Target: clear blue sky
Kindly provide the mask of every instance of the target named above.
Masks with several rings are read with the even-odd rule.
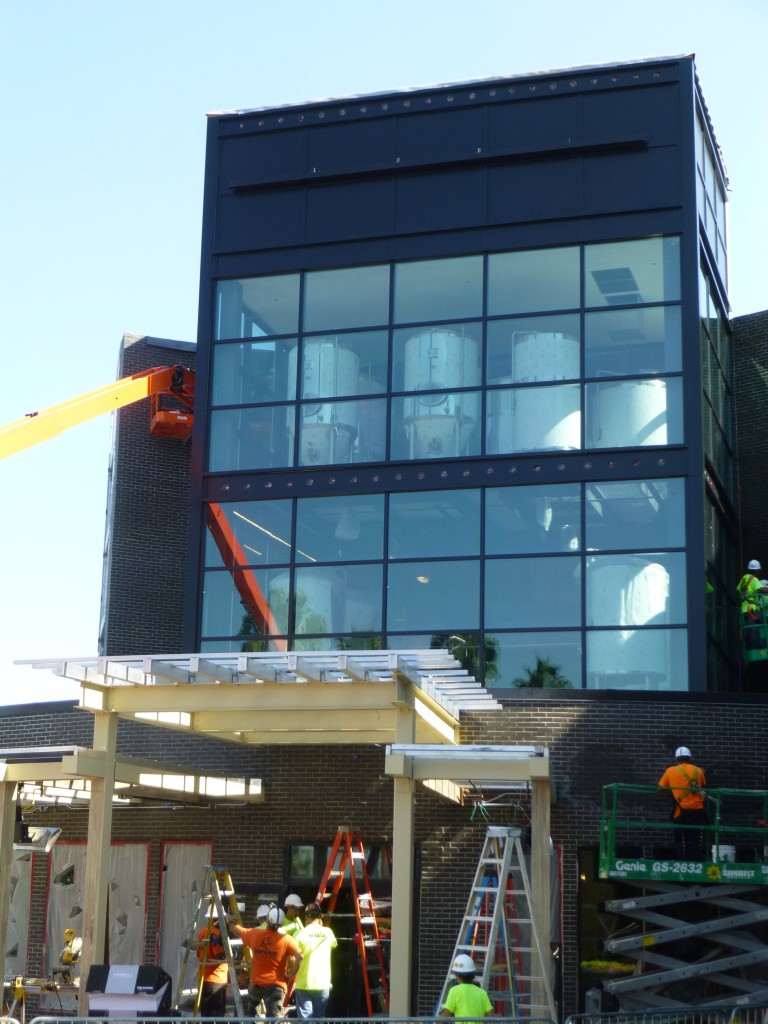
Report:
[[[646,0],[642,3],[559,0],[390,0],[382,5],[338,0],[6,0],[0,2],[0,90],[4,99],[4,150],[0,165],[0,337],[2,345],[1,423],[114,380],[119,342],[125,331],[195,341],[206,112],[692,52],[729,173],[732,298],[735,316],[768,308],[764,250],[768,229],[766,198],[768,134],[765,76],[768,5],[765,0]],[[0,528],[0,704],[78,696],[76,687],[47,673],[15,666],[13,660],[93,655],[97,646],[110,422],[106,417],[0,463],[3,499]]]

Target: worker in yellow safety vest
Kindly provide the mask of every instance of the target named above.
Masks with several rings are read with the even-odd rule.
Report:
[[[750,624],[763,622],[763,613],[761,596],[768,593],[760,579],[754,573],[762,571],[760,562],[753,559],[748,562],[747,570],[740,580],[737,586],[738,593],[741,598],[741,613],[745,621]]]

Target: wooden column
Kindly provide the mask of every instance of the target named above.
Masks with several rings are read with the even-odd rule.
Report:
[[[78,1014],[88,1016],[87,995],[85,989],[90,965],[104,962],[106,949],[107,905],[109,887],[112,816],[112,802],[115,789],[117,725],[117,716],[114,712],[94,712],[94,750],[104,752],[104,772],[102,777],[92,777],[87,840],[83,925],[83,949],[80,965],[81,982],[78,1000]]]
[[[550,953],[551,931],[551,898],[550,781],[533,778],[532,782],[531,817],[532,832],[531,851],[531,882],[532,914],[536,924],[543,955],[542,967],[544,976],[548,982],[549,993],[553,992],[553,978],[552,959]],[[537,995],[537,1001],[544,1002],[543,993]]]
[[[7,946],[7,936],[11,894],[11,883],[15,818],[15,784],[2,781],[0,785],[0,939],[2,955],[3,979],[5,975],[5,954]],[[0,766],[4,774],[5,765]]]
[[[408,1017],[410,1012],[412,949],[412,932],[414,813],[415,782],[409,777],[394,777],[393,823],[392,894],[392,918],[389,989],[390,993],[390,1017]],[[411,744],[415,742],[415,712],[411,706],[401,706],[397,710],[395,741],[399,744]]]

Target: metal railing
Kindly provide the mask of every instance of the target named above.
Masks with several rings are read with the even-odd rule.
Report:
[[[707,1007],[675,1008],[604,1013],[586,1013],[569,1015],[564,1024],[768,1024],[768,1005],[736,1005],[732,1003],[728,1005],[714,1005]]]
[[[446,1019],[433,1016],[416,1016],[400,1017],[378,1016],[372,1018],[362,1015],[355,1017],[330,1017],[313,1019],[313,1024],[369,1024],[370,1020],[385,1021],[389,1024],[438,1024],[445,1024]],[[149,1016],[142,1012],[140,1020],[144,1024],[151,1024],[156,1021],[160,1024],[166,1024],[170,1019],[189,1021],[193,1020],[202,1024],[222,1024],[222,1019],[228,1024],[254,1024],[254,1016],[216,1018],[186,1016],[170,1010],[166,1015]],[[39,1015],[30,1019],[29,1024],[98,1024],[100,1016],[79,1017],[63,1015]],[[494,1024],[556,1024],[549,1017],[493,1016]],[[103,1024],[137,1024],[137,1014],[118,1016],[104,1014]],[[284,1024],[297,1018],[257,1018],[257,1022],[263,1020],[265,1024]],[[476,1018],[454,1017],[450,1019],[457,1024],[479,1024]],[[16,1022],[11,1018],[0,1018],[0,1024],[4,1024],[4,1020]]]

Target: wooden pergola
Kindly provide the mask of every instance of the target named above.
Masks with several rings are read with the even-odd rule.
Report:
[[[61,773],[91,780],[81,974],[85,978],[90,964],[104,961],[107,887],[113,798],[128,786],[141,787],[141,766],[116,752],[117,724],[120,717],[246,745],[375,744],[387,747],[386,772],[393,777],[393,898],[390,972],[391,1016],[402,1017],[410,1014],[414,796],[420,782],[459,802],[467,786],[530,784],[533,814],[532,903],[539,922],[549,922],[549,759],[544,748],[459,745],[460,717],[466,711],[496,712],[501,706],[492,694],[467,673],[449,652],[442,650],[335,652],[321,651],[252,653],[237,655],[178,655],[32,663],[80,683],[80,707],[94,714],[93,749],[62,756]],[[51,777],[50,761],[33,776],[28,765],[6,764],[0,796],[0,878],[8,878],[12,851],[14,793],[17,782]],[[180,800],[179,776],[195,799],[204,788],[206,800],[225,799],[206,786],[198,772],[169,767]],[[0,885],[0,941],[6,934],[8,905]],[[263,799],[260,785],[243,779],[250,800]],[[81,989],[80,1012],[86,1014],[85,994]]]

